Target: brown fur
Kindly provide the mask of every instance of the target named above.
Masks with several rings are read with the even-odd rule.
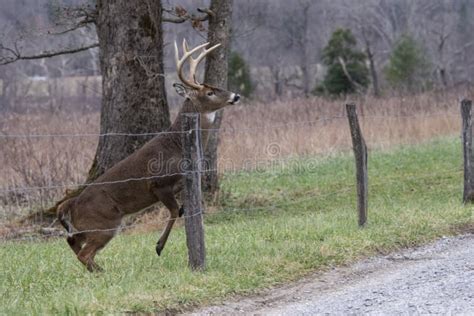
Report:
[[[59,220],[68,232],[67,242],[82,263],[91,271],[102,270],[94,261],[95,254],[101,249],[113,238],[125,215],[137,212],[159,201],[167,207],[170,213],[170,217],[165,229],[159,239],[156,247],[157,255],[161,254],[175,221],[182,212],[174,195],[179,189],[180,175],[168,175],[182,172],[179,168],[179,162],[182,157],[181,133],[158,135],[130,156],[116,164],[83,190],[79,195],[68,200],[59,205],[57,215]],[[181,131],[181,113],[197,112],[202,114],[210,113],[238,101],[239,96],[230,92],[204,84],[201,90],[188,90],[182,86],[180,92],[187,97],[181,110],[169,131]],[[106,182],[114,182],[153,176],[165,176],[152,179],[105,184],[99,184]],[[201,129],[209,128],[211,123],[203,114],[201,121]],[[208,138],[203,134],[203,140]]]

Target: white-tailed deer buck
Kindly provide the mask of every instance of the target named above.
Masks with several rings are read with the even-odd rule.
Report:
[[[91,271],[102,270],[94,261],[95,254],[101,249],[113,238],[125,215],[135,213],[155,203],[160,201],[169,209],[170,217],[165,228],[156,245],[156,251],[159,256],[165,245],[176,218],[183,215],[183,209],[179,207],[175,195],[179,189],[179,185],[183,171],[179,170],[182,157],[182,142],[180,133],[165,133],[155,137],[134,153],[111,168],[84,189],[79,195],[64,202],[58,208],[58,219],[68,232],[67,242],[82,263]],[[201,128],[206,129],[210,127],[212,115],[207,115],[228,105],[237,103],[240,98],[238,94],[197,82],[196,77],[197,65],[211,52],[221,44],[206,49],[207,43],[198,46],[190,50],[183,39],[183,56],[179,59],[179,52],[175,41],[175,51],[178,76],[182,83],[174,85],[180,95],[185,97],[184,104],[169,131],[181,131],[181,113],[197,112],[202,115]],[[189,75],[186,79],[183,73],[183,65],[189,62]],[[200,55],[195,59],[191,56],[201,50]],[[131,179],[139,179],[148,178],[140,181],[127,181]],[[153,168],[150,168],[150,162],[153,162]],[[208,143],[204,140],[204,146]]]

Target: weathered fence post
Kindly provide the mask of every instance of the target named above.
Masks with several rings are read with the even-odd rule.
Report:
[[[199,114],[195,113],[185,113],[182,120],[183,140],[183,155],[184,163],[181,165],[185,168],[184,203],[185,229],[186,233],[186,240],[188,249],[189,265],[192,270],[201,270],[205,268],[205,246],[202,213],[201,178],[202,150],[201,146],[200,119]]]
[[[463,156],[464,164],[464,180],[463,203],[474,202],[474,190],[473,192],[474,176],[473,168],[474,166],[473,162],[472,141],[472,119],[471,114],[472,104],[471,100],[465,99],[461,101],[462,129]]]
[[[355,159],[356,167],[357,192],[358,198],[358,222],[359,226],[364,226],[367,220],[368,187],[367,160],[367,150],[365,142],[362,135],[357,115],[355,104],[346,104],[346,108],[350,129]]]

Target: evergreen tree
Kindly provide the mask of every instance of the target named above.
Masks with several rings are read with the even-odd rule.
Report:
[[[239,93],[246,97],[250,96],[253,90],[253,87],[250,74],[249,68],[244,59],[236,52],[232,52],[229,61],[229,65],[228,82],[230,91],[239,91]]]
[[[327,93],[333,95],[347,94],[361,91],[366,89],[369,83],[369,73],[366,64],[366,58],[365,54],[356,48],[357,43],[355,38],[349,29],[337,29],[332,35],[327,45],[323,51],[323,62],[327,67],[327,73],[322,83],[314,91],[315,94],[323,94]]]
[[[394,49],[390,57],[388,66],[385,69],[385,76],[390,85],[394,88],[412,92],[421,90],[425,88],[429,82],[426,78],[429,76],[429,64],[417,42],[411,37],[407,35],[403,35],[396,44]]]

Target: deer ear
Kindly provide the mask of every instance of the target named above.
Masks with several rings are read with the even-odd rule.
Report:
[[[174,83],[173,86],[175,89],[178,95],[179,95],[185,98],[189,98],[188,92],[187,88],[183,85],[179,83]]]

